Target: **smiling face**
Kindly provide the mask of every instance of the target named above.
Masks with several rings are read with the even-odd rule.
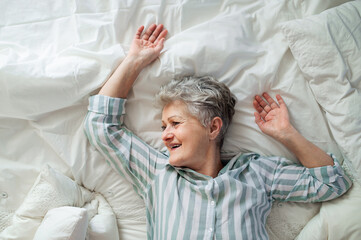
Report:
[[[166,105],[163,110],[162,117],[162,127],[163,131],[162,135],[162,139],[170,154],[169,163],[174,166],[179,167],[187,167],[196,171],[197,171],[203,167],[209,156],[211,147],[214,143],[212,140],[212,135],[209,128],[202,125],[198,119],[189,113],[187,106],[184,102],[177,100]]]

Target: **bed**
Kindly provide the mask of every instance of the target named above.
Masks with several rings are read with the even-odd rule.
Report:
[[[331,152],[339,159],[348,175],[353,179],[353,186],[345,195],[333,201],[318,203],[275,202],[267,222],[267,229],[270,239],[361,239],[361,1],[329,0],[288,0],[198,1],[193,0],[107,1],[96,0],[84,1],[0,1],[0,156],[0,239],[146,239],[145,205],[128,182],[115,173],[100,154],[88,143],[83,131],[83,121],[87,112],[88,96],[95,94],[127,53],[134,33],[139,26],[162,22],[169,32],[161,56],[140,74],[126,102],[127,113],[125,120],[126,126],[152,146],[162,149],[160,125],[160,111],[155,108],[152,101],[160,86],[173,78],[190,75],[210,75],[227,84],[238,99],[234,121],[230,127],[222,150],[224,159],[240,152],[257,152],[266,156],[277,155],[297,161],[293,155],[279,143],[261,133],[254,121],[252,102],[254,95],[266,91],[272,95],[281,94],[288,106],[292,123],[309,140],[327,152]]]

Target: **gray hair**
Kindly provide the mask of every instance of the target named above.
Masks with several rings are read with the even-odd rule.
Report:
[[[217,138],[220,148],[223,144],[223,140],[233,116],[235,112],[234,107],[237,100],[235,96],[225,84],[214,79],[213,77],[207,76],[203,77],[185,77],[179,80],[174,79],[167,84],[161,87],[160,91],[156,96],[156,104],[162,109],[168,104],[177,100],[184,102],[187,106],[190,113],[197,118],[204,127],[208,126],[214,117],[221,117],[223,124],[220,133]]]

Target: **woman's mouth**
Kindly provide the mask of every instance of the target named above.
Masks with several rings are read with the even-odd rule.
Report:
[[[176,144],[169,147],[171,148],[169,149],[173,150],[178,148],[182,145],[180,144]]]

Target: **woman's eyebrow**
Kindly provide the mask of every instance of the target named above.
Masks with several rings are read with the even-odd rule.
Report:
[[[168,116],[167,121],[169,121],[174,118],[180,118],[181,120],[185,120],[185,118],[179,115],[173,115],[169,117]],[[163,125],[164,124],[164,120],[162,120]]]
[[[186,120],[186,118],[179,115],[175,115],[168,117],[167,121],[168,120],[169,121],[173,119],[174,118],[179,118],[177,119],[184,121],[182,120]]]
[[[172,119],[173,118],[179,118],[183,119],[184,118],[179,115],[173,115],[169,117],[168,116],[168,120]]]

